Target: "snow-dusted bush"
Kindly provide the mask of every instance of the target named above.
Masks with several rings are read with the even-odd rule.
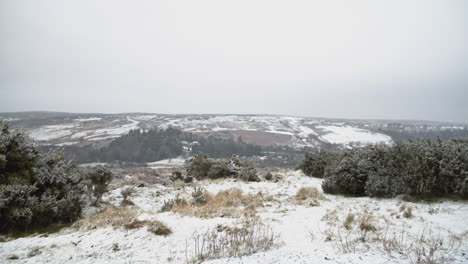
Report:
[[[456,139],[447,141],[440,141],[422,140],[400,143],[393,146],[375,145],[347,150],[338,155],[334,155],[330,161],[323,163],[323,154],[309,154],[300,166],[304,172],[310,175],[319,175],[323,172],[325,179],[322,185],[323,190],[327,193],[377,197],[393,197],[400,195],[423,197],[439,197],[453,195],[468,199],[468,139]]]
[[[89,170],[87,174],[87,177],[89,181],[89,184],[91,188],[96,199],[94,203],[97,204],[101,198],[104,193],[107,192],[107,188],[109,184],[112,179],[112,172],[108,169],[104,167],[100,166],[98,166]]]
[[[321,151],[306,153],[305,157],[298,166],[298,169],[302,170],[303,173],[309,176],[320,178],[324,178],[325,176],[326,168],[332,165],[333,162],[336,162],[339,157],[340,153],[324,150],[319,150]]]
[[[257,172],[255,168],[250,164],[248,164],[242,167],[242,168],[238,173],[238,178],[239,178],[245,181],[253,182],[257,182],[261,181],[261,180],[257,174]]]
[[[206,155],[195,155],[191,160],[189,166],[188,164],[187,171],[188,175],[190,175],[198,179],[205,178],[206,178],[210,169],[212,165],[212,163],[208,158]]]
[[[85,177],[81,170],[70,161],[65,159],[61,151],[52,151],[46,154],[41,154],[35,146],[24,133],[17,131],[10,131],[7,123],[0,121],[0,154],[1,158],[0,175],[0,232],[28,230],[44,227],[57,223],[71,222],[80,216],[83,205],[82,195],[85,190]]]
[[[210,168],[207,173],[206,177],[211,179],[226,178],[233,176],[236,173],[230,169],[229,166],[229,162],[226,160],[220,159],[222,160],[210,160]]]
[[[245,161],[243,161],[236,157],[229,159],[211,159],[204,155],[195,155],[190,162],[187,167],[187,174],[196,178],[200,180],[206,178],[210,179],[227,178],[238,178],[247,181],[260,181],[256,170],[252,164]]]
[[[463,198],[468,198],[468,140],[464,139],[444,141],[434,141],[424,140],[404,143],[396,145],[388,150],[380,170],[369,177],[369,181],[366,184],[366,192],[369,196],[390,197],[403,194],[413,196],[434,197],[438,197],[450,195],[457,195]]]
[[[383,156],[388,148],[384,146],[377,145],[375,146],[369,146],[364,148],[345,151],[340,157],[339,162],[332,162],[330,166],[326,171],[326,178],[322,185],[323,190],[328,193],[343,194],[361,196],[366,194],[366,183],[370,174],[377,173],[382,167]]]

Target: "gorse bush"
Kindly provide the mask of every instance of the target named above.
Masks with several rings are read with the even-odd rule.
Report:
[[[102,196],[107,190],[108,185],[112,179],[112,174],[110,170],[101,166],[97,166],[97,167],[92,168],[88,171],[87,175],[88,183],[96,199],[94,203],[95,204],[97,204],[100,200]]]
[[[87,175],[72,162],[64,158],[63,153],[59,151],[51,151],[45,154],[39,152],[36,145],[22,132],[10,131],[7,122],[0,122],[0,232],[25,231],[46,227],[52,224],[70,222],[76,220],[80,215],[85,202],[83,197],[87,189]]]
[[[336,161],[340,154],[336,152],[322,150],[312,153],[306,153],[303,161],[298,165],[298,169],[302,170],[306,175],[321,178],[325,177],[325,172],[326,168]]]
[[[335,194],[342,194],[358,196],[385,197],[394,197],[400,195],[405,195],[423,197],[441,197],[451,195],[456,195],[465,199],[468,198],[468,139],[455,139],[447,141],[420,140],[416,141],[399,143],[393,146],[377,145],[347,150],[338,154],[330,154],[318,153],[306,155],[299,167],[308,175],[321,177],[321,173],[310,173],[314,172],[323,172],[324,181],[322,187],[325,192]],[[322,162],[324,156],[335,157],[325,162]]]
[[[243,161],[236,157],[229,159],[211,159],[204,155],[195,155],[190,162],[187,167],[187,174],[194,177],[199,180],[206,178],[210,179],[229,178],[229,177],[241,179],[247,181],[260,181],[256,170],[252,164],[246,161]]]
[[[382,156],[388,147],[378,145],[376,146],[369,146],[362,149],[355,149],[346,151],[339,156],[339,162],[330,163],[330,166],[326,168],[326,179],[323,184],[322,187],[325,192],[339,194],[355,195],[356,196],[365,195],[366,183],[370,175],[377,173],[381,168]]]

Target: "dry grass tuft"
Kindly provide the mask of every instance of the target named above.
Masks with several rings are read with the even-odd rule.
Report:
[[[263,205],[263,199],[261,195],[243,194],[241,190],[235,188],[224,190],[215,195],[205,192],[204,195],[206,202],[200,203],[196,198],[190,203],[180,203],[172,207],[171,211],[186,215],[194,216],[203,218],[218,217],[238,217],[242,215],[243,209],[256,210],[254,209]]]
[[[375,217],[372,214],[364,213],[363,214],[359,216],[359,226],[360,230],[367,232],[375,231],[377,230],[376,225],[376,221]]]
[[[209,259],[223,258],[228,257],[238,257],[248,255],[259,252],[268,250],[279,246],[279,235],[272,231],[270,227],[262,223],[260,219],[255,215],[251,215],[244,217],[233,226],[227,226],[219,225],[215,228],[202,233],[193,235],[193,253],[186,252],[186,255],[191,255],[192,259],[186,261],[189,263],[199,263]]]
[[[166,236],[171,234],[172,232],[172,230],[163,223],[159,221],[151,221],[147,223],[147,230],[157,235],[161,235]]]
[[[140,220],[136,218],[134,218],[128,223],[123,226],[127,229],[136,229],[141,228],[147,225],[148,222],[145,220]]]
[[[386,220],[385,216],[371,213],[365,205],[364,207],[358,208],[340,217],[336,209],[328,212],[321,220],[326,222],[326,228],[322,231],[325,241],[330,241],[335,248],[344,253],[352,253],[367,252],[370,250],[376,250],[392,257],[396,256],[400,257],[403,256],[413,264],[423,264],[450,263],[453,259],[456,252],[461,245],[465,234],[454,235],[450,232],[446,233],[434,233],[429,229],[424,229],[422,232],[416,233],[406,229],[407,227]],[[404,216],[405,212],[411,213],[412,206],[404,205],[400,206],[398,216]]]
[[[166,200],[165,200],[163,205],[161,209],[161,213],[162,212],[172,211],[174,208],[175,207],[187,206],[188,204],[187,200],[183,198],[180,198],[178,194],[174,199]]]
[[[135,206],[134,202],[128,199],[125,199],[121,201],[121,205],[122,207],[131,206]]]
[[[350,230],[355,220],[355,214],[351,212],[346,216],[346,217],[343,223],[343,227],[344,227],[348,230]]]
[[[92,230],[97,228],[108,227],[110,226],[114,228],[136,229],[141,228],[146,226],[149,232],[151,232],[157,235],[162,235],[166,236],[172,233],[171,229],[161,222],[155,220],[151,221],[145,220],[139,220],[137,212],[133,210],[125,208],[111,207],[112,208],[107,208],[100,212],[95,215],[88,217],[77,222],[77,227],[81,230]]]
[[[403,213],[403,215],[405,218],[409,218],[413,217],[412,208],[413,207],[406,207],[406,208]]]
[[[293,199],[293,203],[301,205],[314,206],[319,206],[320,204],[319,200],[325,200],[325,198],[321,192],[315,187],[301,187],[297,192]]]
[[[139,214],[134,210],[123,208],[111,207],[105,209],[98,213],[92,216],[83,219],[77,222],[79,229],[84,230],[92,230],[97,228],[106,227],[110,226],[116,228],[124,227],[134,221]]]

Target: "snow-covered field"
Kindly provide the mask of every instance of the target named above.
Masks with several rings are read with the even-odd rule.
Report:
[[[147,166],[150,168],[156,169],[167,168],[171,168],[182,167],[185,163],[185,159],[181,158],[177,158],[173,159],[169,159],[157,161],[155,162],[147,163]]]
[[[435,251],[436,256],[441,252],[449,257],[448,263],[468,263],[468,220],[468,206],[465,202],[443,201],[435,203],[413,203],[392,199],[379,200],[368,198],[355,198],[327,195],[318,206],[297,205],[290,200],[301,187],[316,187],[320,190],[321,180],[307,177],[297,171],[279,173],[280,178],[279,182],[265,182],[247,183],[230,180],[204,181],[192,184],[184,184],[180,183],[169,186],[156,185],[138,188],[131,198],[140,214],[139,219],[156,219],[163,222],[172,229],[173,233],[167,236],[157,236],[142,228],[128,230],[121,228],[114,229],[110,227],[84,231],[71,227],[54,234],[31,236],[0,243],[0,263],[185,263],[194,257],[194,246],[193,235],[215,227],[220,224],[231,225],[237,220],[229,217],[201,218],[180,215],[172,212],[159,212],[165,200],[174,198],[178,195],[189,198],[194,186],[201,186],[211,193],[236,188],[247,194],[256,194],[261,193],[261,197],[273,196],[256,209],[258,216],[278,234],[280,243],[279,247],[247,256],[236,258],[212,259],[205,263],[379,263],[413,263],[412,254],[404,254],[411,249],[409,242],[426,233],[425,242],[437,241],[442,249],[454,246],[448,251]],[[369,231],[367,242],[355,238],[363,235],[358,223],[361,216],[371,215],[370,220],[375,228]],[[122,200],[120,190],[126,186],[114,189],[103,198],[110,203],[119,206]],[[351,212],[356,215],[356,226],[352,225],[349,230],[344,227],[344,221]],[[391,247],[387,240],[395,242],[399,248],[394,250],[385,250]],[[403,234],[405,239],[389,239],[393,233],[398,235]],[[405,215],[406,208],[412,208],[411,215]]]
[[[320,137],[325,141],[335,144],[341,144],[346,146],[353,143],[356,143],[360,145],[377,144],[381,143],[386,144],[392,144],[393,141],[391,137],[386,135],[372,132],[368,130],[361,129],[349,126],[339,126],[333,125],[331,126],[317,126],[317,128],[322,129],[326,133]]]

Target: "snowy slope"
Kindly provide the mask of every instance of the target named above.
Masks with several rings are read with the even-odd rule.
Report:
[[[270,225],[280,236],[282,243],[279,248],[239,258],[214,259],[206,262],[211,264],[232,263],[254,264],[261,263],[411,263],[411,259],[397,252],[390,254],[380,249],[378,241],[370,241],[367,248],[345,253],[341,251],[336,237],[331,240],[327,240],[329,225],[325,216],[336,214],[338,227],[342,227],[342,221],[348,212],[368,212],[380,219],[379,226],[383,232],[389,227],[389,232],[403,230],[414,235],[420,234],[421,230],[431,230],[436,234],[448,239],[452,236],[458,236],[462,242],[451,251],[449,263],[468,263],[468,257],[468,223],[465,218],[468,213],[468,205],[463,202],[443,201],[436,203],[404,203],[413,208],[413,217],[409,218],[400,217],[401,200],[392,199],[353,198],[338,196],[324,195],[328,199],[313,207],[291,204],[289,200],[299,188],[315,186],[320,190],[321,179],[307,178],[301,172],[291,172],[282,173],[282,179],[278,182],[263,182],[247,183],[230,180],[214,181],[206,181],[198,183],[212,193],[233,188],[240,188],[244,193],[270,195],[276,198],[256,210],[263,221]],[[80,231],[73,228],[64,229],[58,233],[45,236],[40,235],[16,239],[11,241],[0,243],[0,263],[162,263],[185,263],[193,257],[193,234],[212,228],[220,224],[232,224],[236,219],[227,217],[202,218],[183,216],[172,212],[158,213],[164,200],[178,196],[189,197],[193,186],[167,186],[155,185],[140,188],[131,198],[141,213],[140,219],[157,219],[164,222],[173,230],[173,234],[166,237],[153,235],[144,228],[131,230],[106,228],[99,228],[89,231]],[[105,200],[117,206],[122,199],[119,187],[106,195]],[[7,260],[12,255],[18,256],[17,260]],[[117,242],[119,250],[112,250]]]

